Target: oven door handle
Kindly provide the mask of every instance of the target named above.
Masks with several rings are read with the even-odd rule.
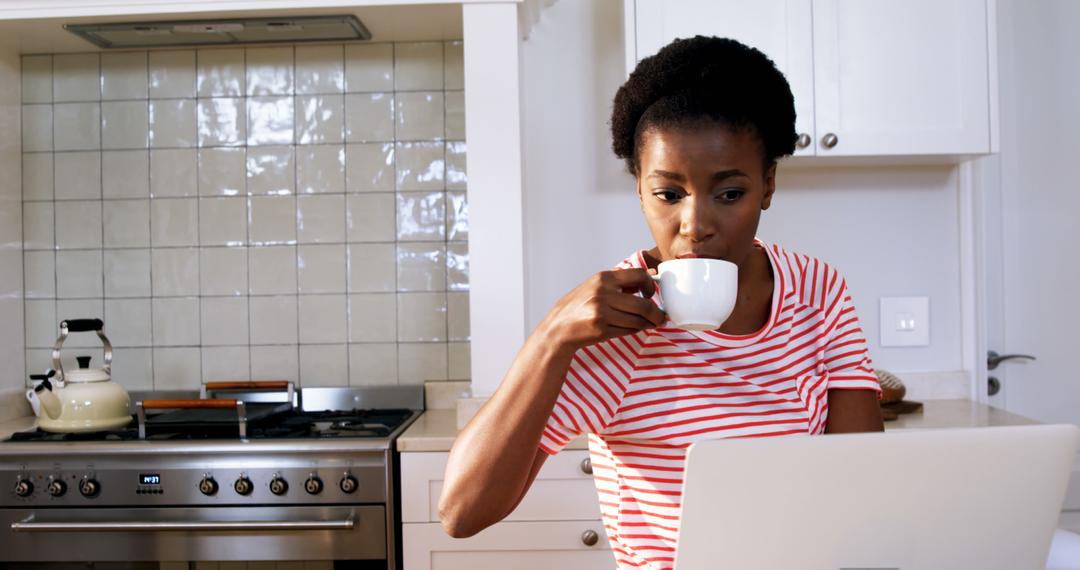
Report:
[[[355,518],[351,515],[343,520],[226,521],[75,521],[35,522],[33,516],[11,523],[11,529],[16,532],[76,532],[80,533],[107,532],[148,532],[171,531],[219,531],[223,532],[242,531],[297,531],[353,530],[355,526]]]

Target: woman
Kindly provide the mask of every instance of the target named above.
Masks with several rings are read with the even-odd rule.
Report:
[[[444,527],[454,537],[470,536],[507,516],[522,499],[543,463],[577,435],[587,433],[601,509],[609,540],[620,568],[670,568],[674,561],[685,450],[692,442],[705,439],[882,430],[878,384],[844,279],[825,263],[755,239],[760,213],[771,205],[778,159],[794,152],[794,105],[788,82],[765,55],[730,39],[698,37],[673,42],[655,55],[642,60],[615,97],[611,124],[614,150],[635,177],[642,209],[656,246],[634,253],[614,270],[596,274],[560,299],[526,341],[498,390],[460,434],[451,452],[439,509]],[[655,291],[650,275],[661,261],[685,257],[719,258],[738,264],[738,297],[732,315],[716,332],[664,328],[666,317],[652,297]]]

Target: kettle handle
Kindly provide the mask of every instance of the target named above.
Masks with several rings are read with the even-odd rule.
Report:
[[[60,355],[61,348],[69,333],[74,332],[95,332],[102,342],[104,350],[104,363],[103,370],[111,376],[112,345],[103,332],[104,324],[101,319],[93,318],[81,318],[79,319],[66,319],[60,322],[60,335],[57,339],[52,352],[52,360],[57,379],[62,384],[64,380],[64,372]]]

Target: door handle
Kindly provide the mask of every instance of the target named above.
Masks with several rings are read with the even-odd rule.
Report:
[[[1011,354],[1001,355],[996,352],[991,350],[992,351],[988,351],[987,366],[988,370],[995,370],[1001,362],[1012,359],[1023,359],[1036,360],[1036,357],[1030,355],[1018,354]]]

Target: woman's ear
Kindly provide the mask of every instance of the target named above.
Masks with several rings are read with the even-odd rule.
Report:
[[[761,204],[761,210],[767,210],[771,204],[771,199],[775,191],[775,178],[777,165],[775,162],[766,169],[764,178],[765,186],[765,190]]]

